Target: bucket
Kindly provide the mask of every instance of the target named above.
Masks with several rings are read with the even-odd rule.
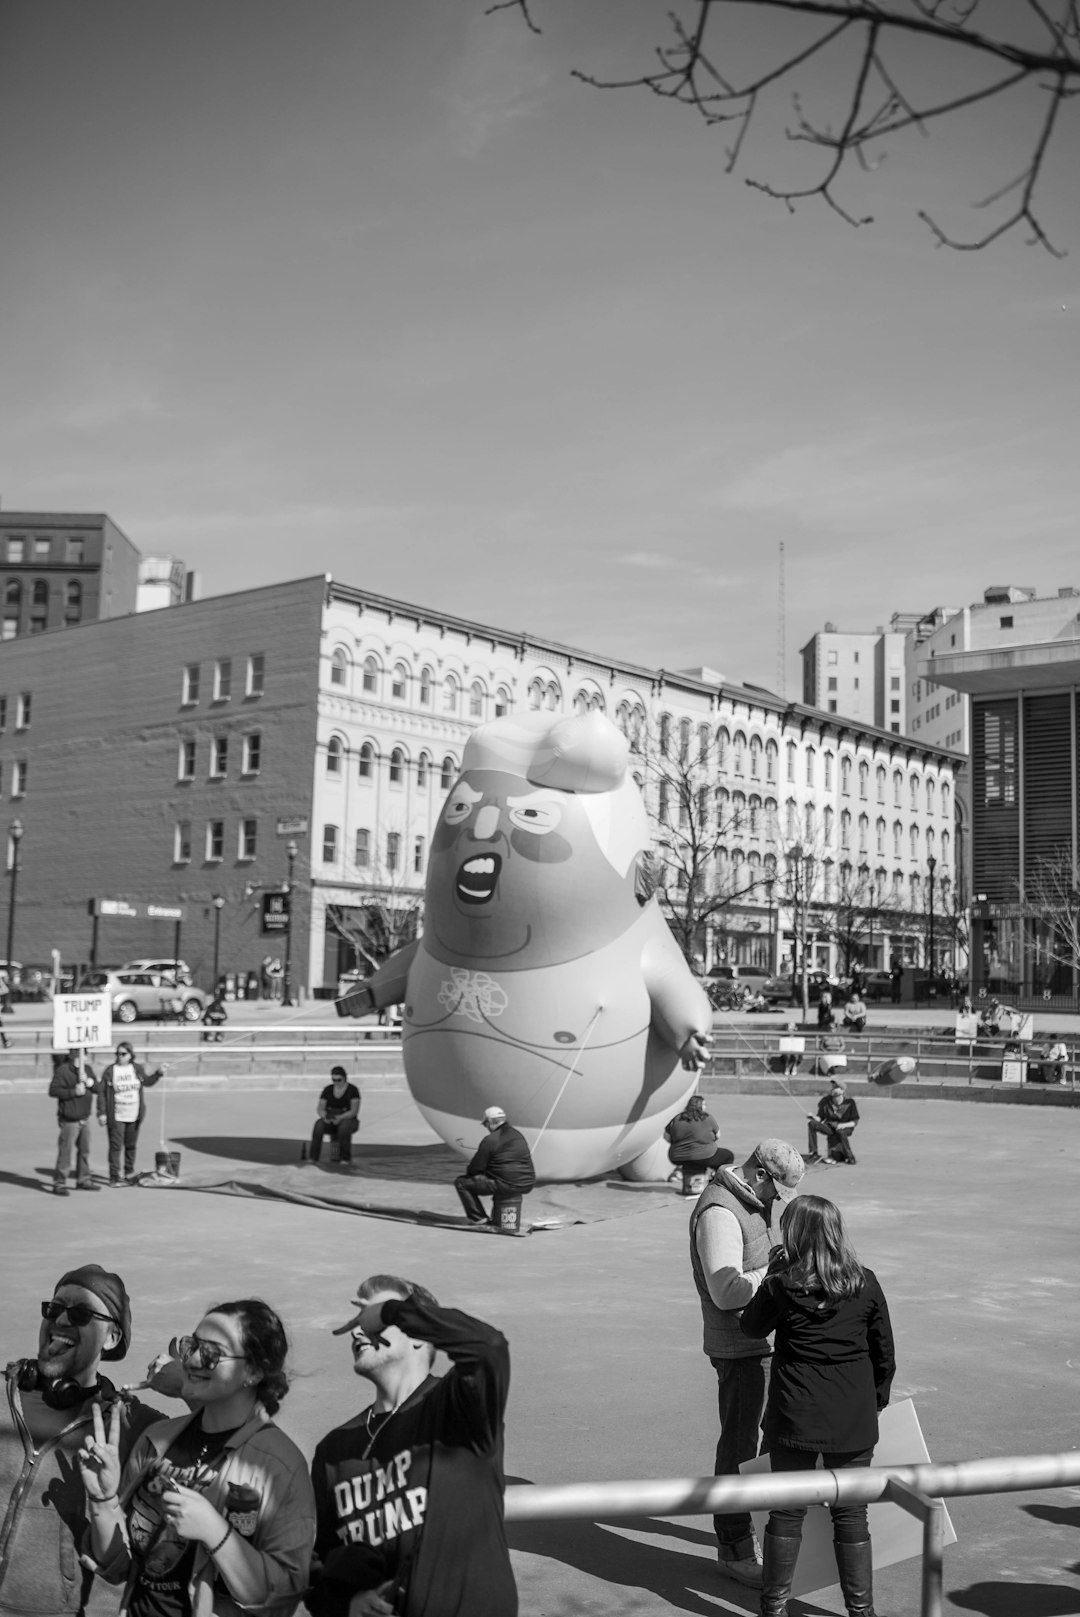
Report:
[[[707,1169],[703,1169],[695,1164],[684,1164],[682,1168],[682,1195],[689,1197],[698,1197],[706,1190],[711,1175]]]
[[[496,1198],[493,1209],[495,1216],[493,1221],[501,1234],[516,1235],[521,1234],[521,1219],[523,1200],[521,1195],[502,1198]]]
[[[177,1151],[170,1151],[160,1150],[155,1153],[155,1172],[160,1176],[176,1178],[179,1176],[181,1153]]]

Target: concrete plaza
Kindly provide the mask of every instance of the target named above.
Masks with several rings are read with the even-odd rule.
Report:
[[[368,1401],[367,1384],[352,1377],[347,1346],[329,1328],[347,1318],[356,1280],[375,1270],[402,1272],[428,1284],[441,1299],[500,1324],[511,1344],[514,1365],[506,1450],[509,1480],[542,1483],[708,1474],[715,1440],[715,1399],[686,1252],[687,1205],[668,1191],[610,1188],[612,1218],[514,1240],[219,1195],[133,1189],[56,1198],[41,1191],[55,1151],[54,1105],[42,1093],[0,1093],[0,1198],[8,1302],[3,1337],[4,1359],[34,1351],[39,1302],[65,1267],[90,1259],[121,1270],[134,1298],[135,1329],[128,1379],[176,1332],[192,1328],[209,1302],[255,1292],[278,1306],[292,1331],[295,1380],[280,1420],[308,1451],[321,1432]],[[843,1206],[861,1256],[880,1276],[892,1309],[899,1364],[895,1395],[914,1397],[932,1457],[941,1461],[1071,1450],[1080,1430],[1080,1268],[1077,1263],[1080,1111],[903,1100],[895,1095],[887,1106],[868,1096],[856,1140],[858,1167],[814,1172],[807,1184]],[[744,1613],[757,1609],[754,1598],[718,1577],[708,1521],[689,1519],[512,1527],[523,1617]],[[946,1552],[946,1610],[995,1617],[1069,1617],[1080,1612],[1080,1489],[953,1500],[949,1507],[960,1540]],[[308,1132],[321,1079],[302,1089],[261,1088],[257,1079],[208,1088],[169,1081],[166,1131],[186,1170],[281,1160]],[[803,1142],[802,1111],[787,1097],[713,1096],[724,1139],[738,1154],[767,1133]],[[398,1078],[365,1083],[360,1141],[405,1145],[433,1140]],[[917,1561],[880,1573],[876,1600],[881,1617],[914,1617],[919,1608]],[[160,1089],[151,1093],[138,1166],[152,1168],[161,1107]],[[842,1612],[836,1588],[798,1611]],[[104,1167],[104,1137],[97,1134],[93,1162]]]

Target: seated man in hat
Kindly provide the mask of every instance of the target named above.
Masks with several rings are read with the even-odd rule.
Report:
[[[850,1142],[851,1136],[860,1119],[855,1101],[847,1097],[844,1084],[834,1079],[827,1094],[819,1100],[817,1116],[808,1113],[808,1154],[811,1161],[822,1160],[825,1166],[831,1159],[854,1165],[856,1161]],[[818,1134],[825,1134],[827,1142],[827,1156],[819,1160],[817,1140]]]
[[[140,1432],[163,1417],[161,1412],[119,1392],[100,1372],[101,1361],[121,1361],[128,1351],[131,1329],[131,1307],[122,1278],[92,1263],[64,1273],[49,1300],[42,1302],[37,1357],[17,1360],[5,1366],[6,1407],[0,1406],[0,1519],[5,1522],[6,1539],[0,1546],[4,1574],[0,1590],[0,1614],[32,1612],[42,1617],[89,1617],[116,1612],[117,1593],[79,1562],[79,1544],[85,1523],[85,1495],[75,1454],[92,1431],[92,1407],[97,1401],[107,1411],[120,1402],[121,1455],[125,1460]]]
[[[479,1199],[480,1195],[497,1197],[524,1195],[535,1186],[536,1175],[529,1147],[523,1135],[509,1124],[504,1109],[492,1105],[485,1112],[482,1120],[487,1133],[468,1165],[465,1174],[457,1177],[454,1183],[468,1221],[477,1224],[490,1222]]]

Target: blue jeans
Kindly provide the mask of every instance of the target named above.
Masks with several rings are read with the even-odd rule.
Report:
[[[59,1122],[58,1152],[54,1176],[56,1183],[63,1184],[70,1170],[73,1148],[76,1154],[76,1176],[78,1184],[93,1182],[89,1159],[90,1153],[91,1127],[89,1119]]]
[[[866,1503],[829,1505],[833,1526],[834,1540],[841,1542],[856,1543],[865,1542],[869,1537]],[[775,1445],[769,1450],[771,1470],[775,1473],[812,1470],[816,1465],[818,1453]],[[787,1506],[770,1511],[768,1530],[771,1536],[800,1539],[807,1506]],[[825,1470],[835,1470],[847,1467],[870,1467],[874,1448],[856,1452],[820,1452]]]
[[[761,1422],[768,1390],[771,1355],[709,1359],[717,1375],[720,1434],[715,1453],[714,1475],[738,1475],[741,1464],[758,1456]],[[735,1560],[748,1558],[754,1554],[753,1524],[749,1511],[714,1515],[713,1523],[722,1559]]]

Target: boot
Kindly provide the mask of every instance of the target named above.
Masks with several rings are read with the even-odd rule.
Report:
[[[834,1539],[834,1549],[842,1592],[849,1617],[875,1617],[873,1606],[872,1551],[871,1542],[869,1538],[859,1542],[844,1542]]]
[[[763,1561],[762,1590],[758,1617],[787,1617],[788,1611],[787,1603],[801,1546],[801,1537],[793,1538],[774,1536],[767,1528],[763,1537]]]

